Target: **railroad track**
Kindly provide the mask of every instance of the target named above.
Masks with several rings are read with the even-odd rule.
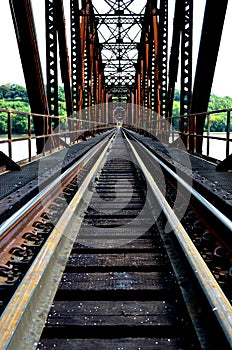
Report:
[[[224,271],[230,263],[230,251],[224,256],[227,245],[218,247],[215,256],[217,268],[218,283],[225,288],[223,292],[201,257],[209,257],[210,248],[199,253],[196,248],[200,236],[202,247],[204,239],[212,238],[211,234],[202,236],[203,225],[208,225],[202,217],[196,219],[196,212],[190,203],[183,221],[186,230],[195,227],[190,234],[191,240],[170,206],[174,200],[183,201],[184,197],[178,197],[169,181],[162,181],[163,173],[160,166],[153,165],[154,159],[119,129],[116,135],[107,145],[97,162],[92,169],[88,168],[76,194],[70,194],[68,209],[61,216],[59,206],[63,207],[63,199],[54,203],[41,212],[42,218],[37,225],[35,233],[39,235],[45,226],[51,226],[45,242],[2,316],[0,327],[3,331],[2,349],[15,349],[16,343],[19,349],[77,349],[91,349],[95,348],[110,349],[209,349],[218,348],[229,349],[231,340],[231,309],[229,301],[229,277],[224,275]],[[65,187],[66,198],[78,182],[73,174],[69,180],[72,184]],[[157,183],[166,188],[168,194],[166,200],[157,187]],[[166,223],[167,217],[172,228],[168,231]],[[150,173],[155,171],[156,182]],[[14,314],[19,316],[16,321]],[[45,319],[46,324],[42,332]],[[199,237],[193,234],[199,233]]]

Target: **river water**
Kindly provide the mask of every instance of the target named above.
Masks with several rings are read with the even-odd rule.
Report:
[[[220,140],[210,139],[209,152],[209,156],[216,159],[220,160],[224,160],[226,157],[226,142],[222,140]],[[226,138],[226,133],[224,132],[212,132],[211,131],[210,136],[215,137],[219,137]],[[207,139],[203,139],[203,144],[202,153],[205,155],[207,155]],[[232,142],[230,142],[229,154],[231,154],[232,152]],[[207,133],[203,134],[206,135],[207,135]]]
[[[26,140],[21,140],[23,141],[12,142],[12,157],[15,162],[24,160],[28,159],[28,141]],[[210,140],[210,151],[209,156],[219,160],[223,160],[226,156],[226,143],[225,141],[217,140]],[[4,144],[0,144],[0,151],[1,151],[8,155],[8,144],[6,143]],[[36,156],[36,142],[33,138],[33,140],[31,140],[32,150],[32,156]],[[206,155],[207,151],[207,143],[206,139],[204,139],[203,144],[203,154]],[[225,137],[227,133],[212,133],[209,135],[214,136]],[[232,143],[230,143],[230,153],[232,153]],[[2,136],[1,134],[0,139],[2,139],[6,138],[3,134]]]
[[[25,160],[27,160],[29,156],[28,149],[28,140],[20,140],[22,141],[12,142],[12,158],[15,162]],[[9,154],[8,151],[8,143],[1,143],[0,146],[0,151],[4,152],[7,156]],[[35,156],[36,154],[36,141],[34,138],[31,142],[32,156]],[[1,135],[0,138],[0,140],[5,139],[6,139],[5,135]],[[22,137],[26,137],[26,135],[21,135]],[[15,138],[19,135],[13,137],[15,137]]]

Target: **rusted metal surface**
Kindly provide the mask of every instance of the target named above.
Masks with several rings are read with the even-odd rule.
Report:
[[[60,68],[62,81],[64,85],[64,89],[66,102],[66,108],[68,117],[73,115],[73,107],[71,91],[71,84],[70,79],[71,75],[67,41],[66,40],[66,27],[65,22],[64,11],[63,0],[57,0],[59,1],[55,1],[56,13],[56,23],[59,43],[60,59]],[[70,129],[73,130],[73,129],[70,124]]]
[[[83,87],[82,84],[82,67],[84,62],[82,61],[81,38],[81,19],[79,5],[78,1],[71,0],[70,4],[71,8],[70,18],[71,22],[71,71],[72,91],[73,109],[76,113],[81,110],[83,101],[82,100]]]
[[[47,86],[47,96],[50,115],[57,116],[59,115],[58,100],[58,63],[57,59],[58,55],[57,39],[57,19],[56,8],[53,0],[45,0],[45,12],[46,34],[46,64]],[[55,121],[55,128],[59,124],[57,119],[53,121]]]
[[[207,111],[216,65],[223,27],[228,1],[229,0],[223,0],[219,5],[209,0],[207,0],[206,5],[203,23],[200,45],[197,64],[192,97],[191,113],[207,112]],[[196,130],[198,134],[203,134],[205,118],[199,118],[197,122]],[[198,138],[197,143],[197,152],[202,153],[202,138]],[[191,138],[191,150],[193,150],[193,141]]]
[[[88,151],[93,145],[98,143],[107,133],[107,132],[86,141],[75,144],[70,148],[66,148],[43,159],[38,159],[29,164],[23,166],[20,171],[9,172],[1,174],[0,179],[1,183],[0,198],[1,202],[0,215],[0,223],[1,223],[11,216],[38,193],[40,188],[44,187],[48,183],[54,178],[64,171]]]
[[[217,317],[219,322],[223,329],[230,344],[232,343],[232,309],[228,299],[218,285],[210,270],[201,257],[197,249],[191,240],[172,209],[169,204],[162,195],[151,175],[138,155],[135,153],[142,169],[147,179],[163,210],[165,215],[186,255],[187,258],[210,304]],[[232,229],[232,225],[231,221],[228,221],[229,228]]]
[[[79,174],[83,167],[86,167],[90,159],[96,151],[101,151],[101,145],[105,145],[107,138],[102,141],[93,147],[93,151],[90,146],[89,152],[83,151],[82,156],[80,153],[78,160],[73,159],[73,165],[69,162],[70,169],[64,169],[64,174],[54,169],[56,176],[52,176],[50,169],[39,185],[39,193],[21,208],[16,212],[1,225],[0,230],[1,239],[0,242],[1,250],[0,259],[1,263],[0,274],[0,281],[1,299],[4,304],[9,300],[12,292],[17,286],[35,258],[42,246],[53,229],[60,216],[65,209],[77,190],[82,180]],[[11,293],[5,293],[7,285],[11,286]],[[31,190],[33,195],[35,188]],[[46,185],[42,183],[45,179]]]
[[[180,58],[181,58],[180,115],[185,117],[178,119],[178,126],[181,137],[188,149],[192,152],[202,153],[202,138],[204,118],[195,118],[194,113],[206,112],[208,103],[228,0],[224,0],[218,8],[207,0],[193,93],[192,99],[192,33],[194,29],[192,0],[177,0],[173,20],[172,44],[170,58],[168,63],[168,19],[169,1],[165,0],[159,2],[150,0],[134,4],[133,0],[124,3],[117,0],[105,2],[106,14],[102,10],[96,0],[83,0],[80,4],[75,0],[70,1],[71,27],[71,67],[69,63],[68,44],[66,38],[66,32],[63,1],[46,0],[46,14],[47,78],[47,88],[48,104],[44,89],[30,1],[10,1],[15,26],[32,113],[58,115],[58,54],[60,58],[60,69],[65,92],[67,115],[80,114],[85,121],[108,122],[113,118],[113,112],[118,105],[122,110],[118,120],[138,125],[147,131],[152,123],[154,124],[153,116],[156,112],[161,117],[159,123],[160,132],[164,131],[162,118],[171,118]],[[58,128],[59,119],[38,121],[35,117],[36,135],[46,135],[37,141],[38,153],[42,152],[48,130],[52,131],[54,126]],[[69,119],[69,126],[72,130],[71,139],[75,140],[76,123]],[[107,113],[104,104],[112,101],[112,113]],[[129,104],[135,102],[136,108],[131,108]],[[227,158],[229,155],[229,145],[227,141]],[[185,118],[190,111],[194,116]],[[59,144],[59,140],[53,138],[53,142]],[[58,40],[60,51],[56,52]],[[212,36],[213,40],[207,40]]]
[[[42,75],[42,71],[36,36],[33,14],[30,0],[23,0],[19,1],[11,0],[10,4],[15,30],[20,55],[27,89],[28,96],[32,113],[37,113],[43,115],[47,115],[49,114],[45,89]],[[47,134],[47,117],[42,121],[34,116],[34,126],[36,135],[42,135]],[[42,153],[44,146],[44,139],[37,139],[37,153]]]

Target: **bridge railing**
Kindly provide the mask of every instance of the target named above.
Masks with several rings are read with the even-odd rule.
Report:
[[[13,110],[0,109],[0,151],[16,162],[30,162],[36,157],[45,155],[56,151],[64,147],[75,143],[95,133],[109,129],[110,126],[89,119],[79,118],[75,114],[73,117],[53,116],[42,115],[28,112],[24,112]],[[35,135],[33,119],[38,118],[44,126],[44,132],[40,135]],[[36,141],[42,139],[45,146],[42,153],[38,156],[36,149]],[[53,126],[57,124],[57,128]]]
[[[217,110],[200,113],[190,114],[186,116],[180,116],[176,117],[172,116],[170,119],[170,124],[173,126],[171,132],[174,135],[178,129],[178,134],[185,142],[186,148],[194,153],[197,153],[197,143],[202,139],[202,154],[216,159],[220,158],[223,159],[229,156],[232,151],[232,139],[231,135],[232,127],[232,119],[231,117],[232,109],[223,109],[221,110]],[[203,134],[197,131],[197,125],[200,119],[205,121],[204,126]]]
[[[205,112],[203,113],[190,114],[185,116],[173,116],[167,119],[163,118],[155,112],[144,108],[145,107],[138,106],[138,110],[135,118],[131,120],[128,119],[126,125],[132,125],[133,130],[139,129],[155,137],[160,141],[166,143],[171,143],[176,142],[178,145],[178,140],[182,139],[187,151],[197,154],[201,153],[198,146],[202,141],[202,154],[215,159],[222,160],[227,157],[232,153],[232,109],[225,109]],[[198,131],[199,120],[204,127],[203,133]]]

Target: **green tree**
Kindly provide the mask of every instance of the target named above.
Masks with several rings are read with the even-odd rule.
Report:
[[[225,132],[226,128],[226,117],[221,115],[211,115],[210,118],[210,131],[215,132]],[[207,125],[205,125],[205,130],[207,130]]]
[[[0,134],[4,134],[7,133],[7,117],[6,113],[0,113]]]
[[[0,108],[8,110],[13,110],[21,112],[30,112],[30,107],[26,88],[15,84],[8,83],[0,86]],[[18,114],[18,115],[12,113],[12,132],[18,134],[27,133],[28,125],[28,117],[23,115]],[[66,107],[65,96],[63,87],[58,87],[58,96],[59,114],[62,118],[61,119],[61,124],[64,120],[67,114],[66,111]],[[0,133],[7,133],[7,117],[6,113],[0,113]],[[32,133],[33,131],[33,122],[32,124]]]

